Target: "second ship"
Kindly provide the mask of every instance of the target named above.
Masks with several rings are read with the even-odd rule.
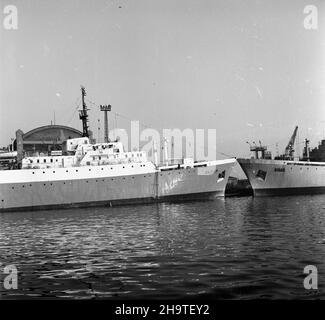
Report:
[[[305,139],[305,145],[302,157],[294,157],[294,146],[297,133],[298,127],[296,126],[283,155],[272,158],[271,153],[267,151],[267,147],[262,145],[251,145],[250,150],[255,153],[255,157],[248,159],[237,159],[237,160],[248,178],[253,190],[254,196],[296,195],[299,194],[318,194],[325,193],[325,140],[316,148],[310,151],[308,144],[309,140]]]

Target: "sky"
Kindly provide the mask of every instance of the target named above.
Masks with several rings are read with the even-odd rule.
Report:
[[[129,128],[131,119],[156,129],[168,128],[217,129],[216,158],[225,158],[224,154],[245,157],[250,155],[246,141],[262,141],[274,153],[283,151],[296,125],[299,126],[298,142],[302,150],[304,138],[309,138],[313,148],[325,135],[325,1],[319,0],[146,0],[19,0],[0,0],[1,13],[6,5],[16,5],[18,12],[18,30],[7,30],[0,24],[0,146],[8,145],[16,130],[21,129],[26,132],[36,127],[49,124],[55,119],[55,124],[68,125],[81,130],[82,126],[76,110],[80,104],[80,85],[86,86],[87,102],[90,109],[90,126],[96,139],[99,118],[101,122],[103,117],[98,108],[98,104],[111,104],[114,112],[110,114],[110,127]],[[307,30],[304,26],[304,7],[311,4],[318,8],[318,26],[316,30]]]

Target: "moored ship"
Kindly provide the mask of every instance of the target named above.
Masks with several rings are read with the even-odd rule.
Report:
[[[100,205],[112,206],[127,203],[145,203],[169,200],[210,198],[224,195],[226,185],[231,169],[235,163],[235,159],[195,162],[191,159],[183,159],[180,163],[157,166],[146,158],[146,152],[124,152],[122,142],[116,142],[92,145],[87,138],[75,138],[67,141],[69,152],[75,151],[73,155],[38,157],[30,157],[23,159],[22,169],[0,171],[0,211],[69,207],[76,207]]]
[[[314,194],[325,193],[325,163],[324,154],[325,140],[323,140],[320,146],[310,151],[309,146],[309,141],[305,138],[305,145],[303,155],[301,158],[294,157],[294,145],[298,127],[296,127],[283,155],[272,158],[271,153],[267,151],[267,147],[262,145],[257,145],[251,146],[250,150],[255,153],[255,157],[250,159],[237,159],[240,165],[247,176],[252,187],[255,196],[289,195],[300,194]]]
[[[103,143],[92,143],[87,135],[87,109],[84,107],[79,114],[83,124],[84,137],[69,139],[64,143],[61,153],[39,156],[23,157],[19,169],[0,171],[0,211],[32,210],[41,209],[96,206],[110,206],[124,204],[146,203],[175,200],[196,199],[206,199],[224,195],[226,186],[230,172],[237,159],[205,161],[195,161],[189,158],[177,160],[172,160],[165,158],[163,164],[158,164],[157,149],[153,147],[155,162],[149,161],[145,152],[141,151],[126,152],[121,142],[117,140]]]

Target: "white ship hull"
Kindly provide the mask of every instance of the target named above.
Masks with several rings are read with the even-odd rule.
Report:
[[[193,168],[177,167],[168,167],[157,169],[151,162],[96,166],[90,166],[63,168],[35,169],[0,171],[0,211],[33,210],[65,207],[110,206],[128,203],[143,203],[183,199],[197,199],[220,196],[224,196],[225,189],[231,169],[235,163],[235,158],[225,160],[218,160],[195,164]]]
[[[238,159],[238,161],[248,178],[253,190],[255,196],[285,195],[298,194],[314,194],[325,193],[325,162],[312,162],[296,161],[276,160],[254,159]]]

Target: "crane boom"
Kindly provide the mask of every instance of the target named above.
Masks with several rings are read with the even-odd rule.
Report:
[[[298,128],[298,126],[296,126],[292,135],[288,143],[288,144],[285,149],[285,157],[292,158],[293,156],[294,151],[293,147],[295,142],[296,137]]]

